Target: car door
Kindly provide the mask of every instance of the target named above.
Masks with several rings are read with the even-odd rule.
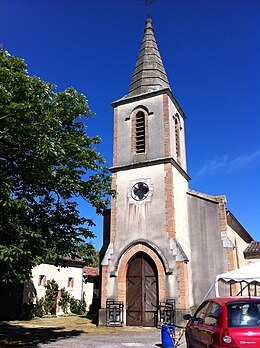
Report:
[[[218,344],[219,346],[220,338],[220,323],[219,318],[221,311],[222,307],[217,303],[213,301],[212,301],[208,307],[204,318],[204,324],[202,329],[200,330],[199,335],[199,340],[201,343],[201,347],[208,347],[214,344]]]
[[[187,328],[187,332],[189,340],[193,348],[200,348],[202,347],[200,337],[200,333],[202,329],[203,331],[204,325],[204,320],[207,309],[210,303],[211,302],[205,301],[207,302],[202,303],[195,313],[190,323]]]

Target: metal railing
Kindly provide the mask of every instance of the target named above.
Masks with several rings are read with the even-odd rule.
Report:
[[[107,326],[122,326],[124,322],[123,318],[123,314],[124,306],[123,302],[119,301],[115,301],[114,299],[111,299],[106,301],[106,322]]]
[[[175,299],[167,299],[166,302],[160,302],[158,308],[158,317],[157,326],[159,327],[163,325],[164,324],[175,325]]]

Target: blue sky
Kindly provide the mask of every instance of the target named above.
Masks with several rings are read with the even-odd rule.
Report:
[[[156,39],[173,93],[187,116],[186,123],[186,137],[188,174],[192,178],[189,188],[212,195],[227,195],[227,207],[254,238],[260,242],[260,139],[260,0],[156,0],[151,7],[151,13]],[[30,75],[35,75],[46,81],[55,83],[60,91],[71,86],[87,96],[91,108],[97,115],[87,122],[89,135],[100,135],[103,140],[98,149],[107,160],[107,165],[112,166],[113,110],[110,103],[120,98],[127,93],[141,44],[147,11],[143,0],[95,0],[0,0],[0,41],[11,54],[24,58],[28,65]],[[95,218],[96,224],[94,245],[99,249],[102,244],[102,218]],[[89,217],[95,217],[94,213],[86,204],[81,204],[81,211]]]

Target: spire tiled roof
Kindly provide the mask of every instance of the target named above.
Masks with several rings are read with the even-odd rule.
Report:
[[[154,30],[152,24],[152,20],[148,17],[146,21],[146,26],[144,30],[144,36],[142,44],[136,64],[134,72],[128,93],[125,97],[129,97],[162,89],[169,88],[170,90],[170,86],[168,80],[157,45],[154,35]]]

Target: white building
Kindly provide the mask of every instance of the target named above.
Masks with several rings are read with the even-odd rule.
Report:
[[[45,295],[46,291],[45,285],[47,281],[53,279],[58,283],[59,289],[64,288],[70,295],[79,300],[83,298],[83,292],[85,295],[85,299],[88,311],[93,299],[94,290],[96,282],[94,281],[98,276],[98,270],[90,267],[86,267],[86,262],[80,259],[73,259],[67,256],[64,260],[64,266],[55,266],[53,262],[46,262],[37,266],[32,269],[33,284],[35,288],[37,295],[37,299],[41,298]],[[57,304],[56,314],[61,314],[63,313],[60,307]],[[58,297],[60,297],[60,291]]]

